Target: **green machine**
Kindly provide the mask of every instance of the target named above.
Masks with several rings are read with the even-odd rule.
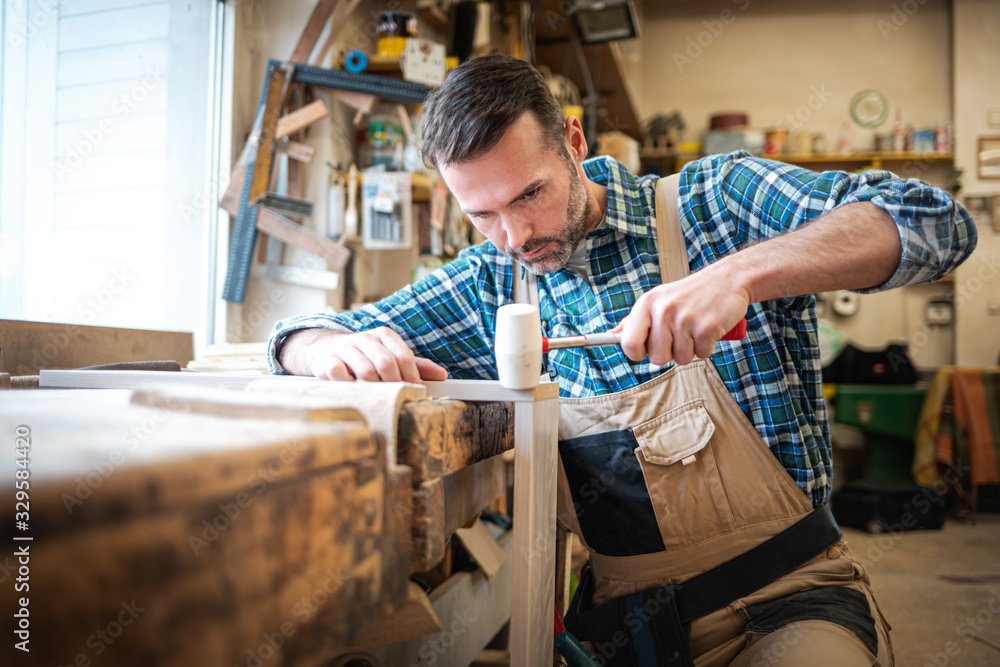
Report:
[[[914,482],[911,470],[914,453],[913,441],[918,425],[926,389],[909,385],[859,385],[839,384],[837,388],[835,400],[835,422],[860,428],[865,433],[867,478],[871,480]]]

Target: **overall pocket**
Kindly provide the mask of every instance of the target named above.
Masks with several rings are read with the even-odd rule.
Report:
[[[663,543],[668,548],[697,543],[735,528],[735,522],[719,472],[711,441],[716,427],[701,398],[695,399],[638,425],[632,430],[638,445],[635,455],[641,469]]]

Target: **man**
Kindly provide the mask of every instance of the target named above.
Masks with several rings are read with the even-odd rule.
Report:
[[[590,160],[580,123],[564,116],[537,71],[519,60],[494,56],[469,61],[428,98],[422,131],[425,160],[437,169],[474,225],[489,239],[422,281],[355,313],[295,317],[277,324],[270,343],[272,370],[335,380],[406,381],[497,377],[492,348],[497,309],[520,294],[537,301],[546,335],[560,336],[620,329],[622,346],[552,351],[547,358],[560,383],[560,522],[580,536],[592,557],[566,623],[595,646],[606,664],[789,664],[889,665],[893,661],[887,625],[874,602],[865,572],[846,549],[826,507],[831,485],[829,436],[819,370],[813,293],[837,289],[875,291],[939,279],[959,265],[975,247],[976,232],[967,213],[944,192],[917,181],[902,181],[885,172],[819,174],[740,153],[708,157],[684,167],[678,186],[663,178],[663,202],[655,204],[656,178],[636,178],[608,157]],[[745,315],[749,333],[744,341],[718,342]]]

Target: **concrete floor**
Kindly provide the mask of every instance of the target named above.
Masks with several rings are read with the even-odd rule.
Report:
[[[898,667],[1000,666],[1000,514],[979,514],[974,525],[949,519],[942,530],[875,535],[852,529],[843,530],[851,550],[868,570],[879,605],[892,627],[891,637]],[[942,576],[967,579],[959,582],[945,580]]]

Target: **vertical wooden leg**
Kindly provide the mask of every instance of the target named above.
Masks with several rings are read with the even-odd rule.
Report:
[[[553,648],[553,618],[554,614],[556,503],[558,414],[558,398],[551,398],[532,402],[515,402],[515,442],[513,580],[511,615],[511,665],[530,666],[551,664]]]

